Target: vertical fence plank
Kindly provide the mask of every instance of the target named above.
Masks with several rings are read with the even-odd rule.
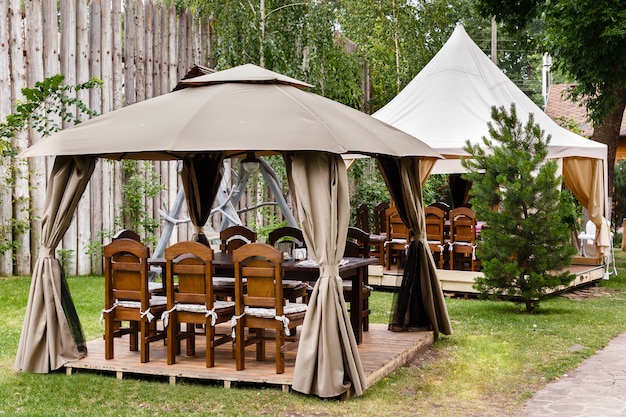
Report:
[[[89,9],[88,0],[77,0],[75,20],[69,23],[75,26],[76,30],[76,54],[77,58],[75,64],[76,83],[86,82],[90,77],[90,67],[89,62],[91,53],[89,27]],[[86,230],[90,230],[92,210],[91,199],[91,191],[94,176],[89,183],[79,201],[75,217],[69,230],[64,239],[64,246],[67,242],[67,249],[73,249],[76,256],[69,273],[74,274],[78,273],[78,258],[83,256],[79,253],[84,252],[82,245],[85,241],[85,236]],[[77,92],[77,98],[91,107],[90,96],[90,92],[84,90]],[[87,120],[87,115],[78,113],[79,118],[82,120]],[[98,106],[95,110],[99,110]],[[95,174],[98,168],[96,167]]]
[[[13,77],[13,99],[22,99],[21,89],[27,85],[26,62],[24,58],[25,36],[23,29],[21,1],[17,0],[11,0],[10,7],[11,22],[10,27],[11,32],[10,39]],[[15,161],[13,199],[14,218],[17,225],[23,222],[29,225],[28,211],[29,189],[28,170],[27,161]],[[30,273],[30,234],[28,230],[22,231],[15,230],[14,235],[14,242],[16,246],[15,273],[19,275],[24,275]],[[14,139],[14,144],[20,152],[28,147],[28,137],[26,133],[20,133]]]
[[[11,112],[11,91],[10,52],[9,41],[10,37],[9,24],[9,0],[0,0],[0,120],[4,121]],[[13,239],[10,226],[13,214],[12,207],[12,193],[10,187],[2,186],[0,189],[0,276],[5,276],[12,275],[13,269],[11,243]],[[0,157],[0,183],[5,184],[10,183],[11,172],[10,167],[11,162],[9,157]]]
[[[125,100],[124,105],[129,105],[136,102],[135,93],[135,30],[136,26],[134,6],[134,0],[125,0],[124,15],[124,33],[125,37],[124,46],[124,56]]]
[[[112,23],[113,45],[113,110],[121,108],[123,104],[124,90],[124,72],[123,47],[122,12],[122,5],[124,0],[112,0]],[[110,215],[111,221],[110,230],[114,230],[115,217],[122,214],[119,213],[123,204],[123,194],[121,189],[123,181],[121,162],[112,162],[113,167],[111,190],[112,200]],[[100,257],[98,264],[100,269],[102,265]]]
[[[77,42],[77,0],[60,0],[60,21],[61,25],[60,32],[60,63],[61,71],[65,76],[65,82],[69,85],[76,85],[76,63],[78,59]],[[62,240],[62,244],[63,248],[72,250],[75,246],[77,231],[75,218],[79,215],[77,207],[77,212]],[[71,268],[75,271],[75,262],[72,262]],[[68,127],[67,122],[63,122],[63,127]],[[67,273],[72,272],[68,269]]]

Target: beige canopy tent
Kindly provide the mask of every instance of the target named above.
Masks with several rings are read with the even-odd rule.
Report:
[[[609,245],[608,214],[606,172],[607,146],[580,136],[561,127],[550,118],[494,64],[471,39],[462,25],[458,25],[449,39],[435,56],[402,91],[372,116],[386,122],[422,140],[446,158],[437,162],[430,173],[460,173],[464,171],[459,158],[468,155],[464,149],[467,139],[473,144],[482,144],[482,136],[489,137],[488,123],[491,119],[491,106],[503,106],[507,111],[514,102],[519,119],[525,124],[530,114],[551,139],[548,148],[548,158],[561,160],[564,182],[583,206],[587,208],[590,217],[597,227],[596,242],[601,252],[608,256]]]
[[[414,270],[407,272],[410,292],[405,309],[417,312],[414,318],[402,311],[402,328],[410,327],[412,322],[419,323],[438,333],[451,334],[451,328],[442,293],[429,252],[425,249],[420,184],[412,179],[423,161],[440,158],[439,154],[412,136],[351,108],[301,89],[309,84],[251,65],[239,67],[182,81],[189,87],[114,111],[60,132],[27,149],[21,156],[57,155],[49,182],[42,234],[42,249],[36,266],[15,365],[17,371],[48,372],[79,356],[59,295],[63,283],[53,252],[64,233],[98,158],[120,159],[124,158],[165,160],[178,159],[183,161],[182,180],[192,222],[199,236],[212,207],[221,177],[223,158],[253,152],[257,154],[278,153],[284,156],[306,242],[312,256],[320,265],[320,277],[315,286],[301,335],[293,385],[294,390],[332,398],[351,390],[359,396],[365,388],[365,379],[339,282],[338,265],[344,250],[349,217],[347,174],[341,154],[356,153],[378,158],[395,200],[401,202],[400,212],[414,232],[415,240],[410,246],[410,257],[419,259]]]

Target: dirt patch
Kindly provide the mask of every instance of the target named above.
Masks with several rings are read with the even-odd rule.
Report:
[[[411,361],[407,363],[404,367],[410,369],[419,368],[426,364],[433,362],[441,356],[441,353],[431,347],[421,352],[414,357]]]
[[[618,291],[597,286],[589,286],[561,294],[560,296],[563,297],[574,300],[581,300],[600,297],[610,296],[615,294],[614,293]]]

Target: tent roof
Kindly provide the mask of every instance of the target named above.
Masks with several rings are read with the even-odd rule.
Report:
[[[420,139],[445,156],[453,158],[467,154],[463,149],[467,139],[474,143],[480,143],[483,136],[489,136],[487,122],[491,121],[491,106],[504,106],[508,111],[511,103],[515,103],[518,116],[525,124],[530,113],[534,114],[535,123],[539,123],[544,131],[552,136],[548,151],[551,158],[576,156],[605,159],[607,151],[606,145],[584,138],[559,126],[549,117],[529,98],[495,65],[471,39],[462,25],[458,25],[447,42],[435,56],[411,82],[393,99],[373,115],[377,119],[384,121]]]
[[[105,114],[57,133],[40,141],[23,152],[20,156],[65,155],[92,155],[109,158],[160,159],[178,159],[189,152],[225,151],[229,155],[252,151],[323,151],[340,154],[355,153],[373,155],[441,157],[437,152],[414,137],[353,108],[301,89],[310,85],[250,64],[181,81],[189,87],[140,102]]]

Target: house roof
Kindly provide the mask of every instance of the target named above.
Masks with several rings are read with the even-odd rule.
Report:
[[[545,113],[562,126],[567,127],[568,121],[573,120],[578,126],[582,130],[580,134],[586,137],[591,137],[593,131],[593,127],[587,120],[587,113],[586,108],[580,106],[575,102],[570,99],[566,98],[566,92],[573,84],[553,84],[550,88]],[[626,137],[626,111],[625,116],[622,121],[620,132],[620,137]]]

